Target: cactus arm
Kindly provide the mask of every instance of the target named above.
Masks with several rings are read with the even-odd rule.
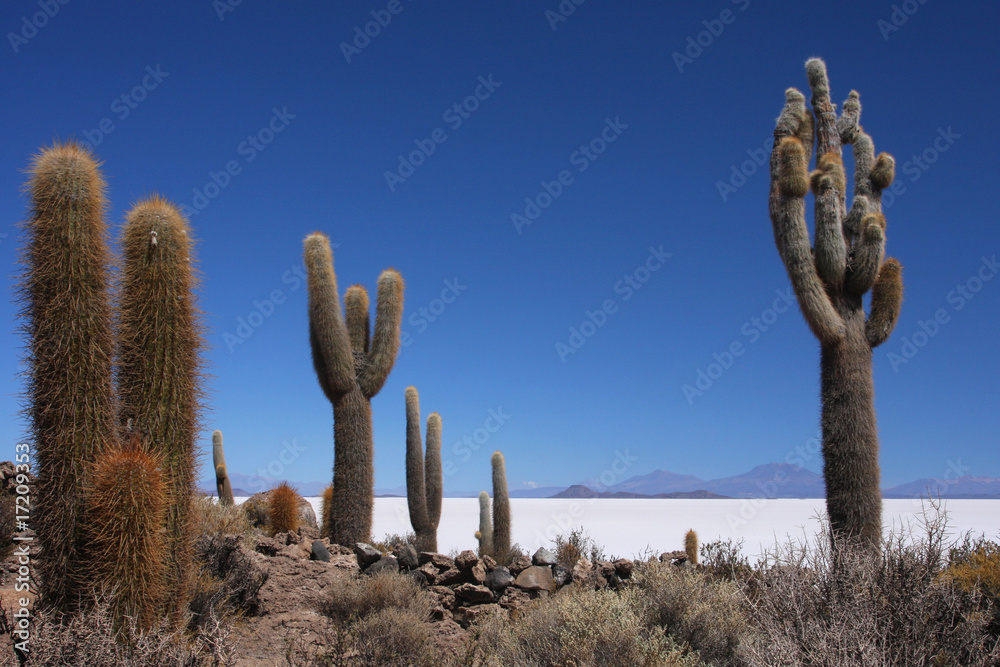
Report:
[[[386,269],[378,279],[376,313],[374,333],[366,363],[359,371],[357,380],[365,397],[370,398],[376,395],[381,389],[394,365],[400,344],[400,334],[403,306],[403,280],[400,274],[393,269]]]
[[[491,457],[493,492],[492,549],[494,558],[504,564],[509,562],[511,546],[511,513],[505,467],[505,459],[500,451],[495,451]]]
[[[862,233],[851,252],[851,266],[844,284],[845,292],[859,296],[868,291],[874,284],[884,257],[885,243],[884,227],[885,221],[881,214],[873,214],[866,217],[863,223]]]
[[[811,104],[816,117],[816,138],[817,144],[816,151],[818,156],[823,156],[833,152],[839,157],[841,153],[841,143],[840,134],[837,128],[837,120],[835,107],[830,100],[830,94],[829,83],[825,64],[821,59],[813,58],[806,62],[806,69],[810,87],[812,93]]]
[[[322,388],[332,403],[334,396],[348,394],[355,382],[354,360],[351,351],[350,342],[341,309],[329,240],[323,233],[315,232],[304,240],[304,256],[307,273],[309,310],[310,340],[314,365]]]
[[[844,322],[833,306],[817,274],[805,219],[804,198],[807,180],[804,144],[796,135],[801,126],[803,115],[809,113],[804,109],[802,93],[792,88],[786,91],[786,104],[775,129],[775,142],[770,164],[771,180],[769,206],[776,245],[790,278],[804,317],[811,329],[823,344],[835,344],[844,336]]]
[[[223,433],[219,430],[215,430],[212,435],[213,449],[213,461],[216,473],[217,489],[218,502],[222,505],[234,505],[234,500],[230,481],[228,477],[227,468],[225,460],[223,444]]]
[[[369,300],[367,292],[362,285],[353,285],[347,291],[344,298],[346,314],[346,324],[353,352],[357,355],[365,355],[369,352],[370,335],[369,312]]]
[[[847,244],[843,231],[842,218],[845,177],[841,157],[834,151],[820,157],[817,170],[812,174],[812,189],[815,196],[815,217],[816,223],[815,246],[815,260],[817,272],[824,283],[835,289],[840,287],[844,279],[847,262]]]
[[[419,403],[419,395],[415,387],[410,386],[405,390],[406,422],[406,474],[407,502],[411,524],[419,540],[423,543],[429,530],[425,488],[424,466],[421,437],[421,421]]]
[[[865,331],[866,337],[871,347],[875,348],[887,339],[896,325],[900,311],[903,293],[902,272],[899,262],[895,258],[890,258],[882,265],[874,285],[870,313],[865,324]]]
[[[490,498],[488,493],[485,490],[480,492],[479,497],[480,512],[479,523],[479,529],[476,533],[476,537],[479,541],[480,545],[480,556],[492,554],[493,546]]]
[[[442,505],[443,489],[443,475],[441,459],[441,445],[442,423],[440,415],[435,412],[428,417],[427,423],[425,469],[425,486],[427,514],[429,523],[432,530],[436,531],[440,521]]]

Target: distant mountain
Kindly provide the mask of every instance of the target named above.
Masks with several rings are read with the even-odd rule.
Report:
[[[800,467],[784,463],[774,463],[758,466],[745,474],[705,481],[690,475],[685,475],[659,470],[649,474],[630,478],[619,484],[609,488],[608,492],[629,492],[652,496],[663,493],[706,491],[725,497],[821,498],[825,496],[822,476]]]
[[[612,492],[628,492],[646,495],[654,495],[658,493],[665,493],[696,490],[704,487],[705,482],[696,476],[675,473],[662,470],[658,470],[648,474],[632,477],[606,490]]]
[[[983,477],[964,476],[955,479],[943,480],[927,478],[883,490],[883,498],[893,498],[936,497],[957,499],[966,498],[1000,499],[1000,479]]]
[[[555,498],[590,498],[611,499],[654,498],[658,499],[665,498],[679,499],[684,498],[690,499],[694,498],[701,499],[725,499],[729,497],[702,490],[683,492],[673,492],[648,495],[624,491],[610,492],[597,492],[584,485],[574,485],[550,497]]]
[[[538,487],[525,489],[513,490],[509,491],[510,498],[547,498],[552,497],[568,488],[564,486],[547,486],[545,487]]]
[[[246,475],[234,472],[229,475],[230,483],[233,488],[233,495],[237,497],[254,495],[252,494],[269,490],[286,480],[303,496],[308,497],[321,496],[323,489],[330,483],[316,482],[299,482],[256,475]],[[216,496],[216,489],[215,478],[201,480],[196,487],[209,495]]]

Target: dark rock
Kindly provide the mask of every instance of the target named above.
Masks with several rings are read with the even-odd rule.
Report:
[[[435,581],[435,585],[444,585],[446,586],[460,583],[463,581],[464,577],[463,573],[456,568],[452,568],[439,573]]]
[[[456,558],[454,562],[459,569],[466,570],[470,569],[476,565],[479,561],[479,559],[475,552],[468,550],[463,550]]]
[[[370,545],[365,543],[356,543],[354,546],[354,554],[358,557],[359,566],[363,569],[377,562],[383,557],[382,553]]]
[[[556,555],[547,549],[543,548],[539,548],[532,557],[532,564],[536,566],[551,566],[557,564],[557,559]]]
[[[512,610],[520,609],[526,605],[531,601],[531,594],[527,591],[511,586],[504,591],[499,600],[499,606]]]
[[[314,540],[311,547],[310,560],[325,562],[329,562],[331,557],[330,552],[321,540]]]
[[[521,572],[516,578],[513,585],[525,590],[551,590],[555,587],[551,569],[543,566],[530,566]]]
[[[399,567],[397,559],[391,555],[384,555],[377,561],[364,570],[365,574],[374,576],[380,572],[399,572]]]
[[[557,564],[552,567],[553,580],[558,587],[564,586],[572,580],[572,574],[570,570],[561,564]]]
[[[485,579],[485,585],[494,590],[500,590],[508,587],[514,582],[514,578],[508,568],[500,566],[489,571]]]
[[[488,588],[484,586],[468,583],[464,583],[454,588],[455,595],[473,604],[481,604],[495,601],[495,597],[492,591]]]
[[[418,569],[416,570],[411,570],[407,572],[407,576],[411,577],[416,583],[422,587],[426,587],[430,583],[426,574]]]
[[[453,559],[443,554],[428,552],[420,552],[418,560],[420,564],[431,563],[440,570],[447,570],[455,567],[455,563]]]
[[[415,548],[412,544],[406,544],[393,549],[393,554],[397,559],[404,570],[413,570],[417,568],[419,564],[419,556]]]
[[[522,555],[514,559],[512,563],[508,567],[511,573],[516,576],[528,568],[532,566],[531,560],[526,556]]]
[[[415,571],[423,573],[427,579],[429,584],[436,584],[438,579],[438,569],[431,563],[429,562],[422,565]]]
[[[628,579],[632,576],[635,566],[634,562],[628,559],[621,558],[615,561],[614,564],[616,574],[622,579]]]

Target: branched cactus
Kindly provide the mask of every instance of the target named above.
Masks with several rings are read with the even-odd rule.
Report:
[[[89,480],[87,500],[92,557],[90,576],[94,591],[106,590],[110,595],[111,611],[120,630],[127,618],[135,618],[140,629],[147,630],[160,620],[163,609],[167,569],[163,557],[166,508],[166,489],[160,467],[161,459],[142,445],[137,434],[125,446],[114,446],[98,456]]]
[[[213,447],[213,462],[216,474],[217,494],[220,505],[232,506],[234,503],[234,499],[225,461],[223,445],[223,433],[219,430],[215,430],[212,435]]]
[[[479,556],[492,555],[493,547],[493,533],[490,510],[490,499],[489,494],[485,491],[481,491],[479,495],[479,529],[476,533],[476,537],[479,542]]]
[[[411,386],[405,390],[406,424],[406,476],[408,509],[411,522],[421,551],[437,552],[437,533],[441,512],[443,488],[443,478],[440,452],[441,448],[441,419],[437,413],[432,413],[427,419],[427,444],[426,461],[422,450],[419,396],[416,388]]]
[[[694,566],[698,565],[699,547],[697,534],[692,528],[685,534],[684,549],[686,554],[687,562]]]
[[[330,508],[329,535],[331,542],[344,545],[370,541],[374,506],[374,462],[371,408],[370,401],[382,388],[394,364],[398,352],[403,304],[403,279],[393,268],[383,272],[378,281],[378,294],[374,332],[370,328],[368,294],[362,286],[354,285],[347,290],[345,299],[346,320],[341,308],[329,239],[318,231],[304,240],[304,256],[308,279],[310,343],[314,367],[320,385],[334,410],[334,452],[333,491]]]
[[[32,516],[41,549],[37,560],[40,591],[48,604],[68,610],[83,592],[87,557],[84,525],[88,522],[84,495],[88,472],[98,453],[116,442],[115,409],[112,378],[113,337],[112,312],[108,297],[110,256],[107,243],[105,185],[94,156],[79,144],[69,143],[46,148],[33,158],[29,171],[30,212],[24,227],[26,244],[19,294],[27,346],[27,416],[36,459],[37,489]]]
[[[321,498],[320,535],[320,537],[329,537],[330,510],[332,502],[333,490],[332,484],[324,488]]]
[[[121,425],[139,434],[152,450],[162,455],[168,502],[166,525],[167,598],[174,616],[187,605],[192,568],[191,507],[194,486],[195,442],[202,386],[199,352],[203,345],[201,326],[192,291],[196,281],[192,267],[192,242],[187,222],[174,205],[156,196],[137,203],[127,216],[122,239],[124,254],[120,303],[118,388],[121,405]]]
[[[269,493],[267,526],[272,536],[279,533],[289,533],[298,530],[300,524],[299,505],[299,496],[295,489],[286,482],[282,482]]]
[[[786,104],[777,122],[770,166],[771,180],[769,206],[776,245],[788,273],[805,320],[821,344],[821,375],[823,452],[828,514],[834,534],[875,548],[881,541],[881,503],[877,424],[873,398],[872,349],[886,340],[897,322],[902,298],[901,268],[895,259],[884,260],[886,222],[881,209],[881,191],[893,182],[895,160],[886,153],[875,155],[873,142],[858,123],[861,109],[858,92],[851,91],[839,117],[831,100],[825,64],[817,58],[805,63],[812,94],[812,112],[806,108],[804,95],[792,87],[786,91]],[[851,209],[846,206],[847,183],[842,162],[842,145],[852,145],[855,169]],[[803,199],[810,188],[815,195],[815,239],[811,246]],[[817,157],[817,169],[808,174],[808,165],[815,140]],[[869,290],[873,291],[870,313],[866,316],[862,299]]]
[[[492,545],[494,558],[501,563],[509,562],[511,547],[511,514],[505,468],[505,460],[503,454],[499,451],[495,451],[491,457],[493,494],[493,522]]]

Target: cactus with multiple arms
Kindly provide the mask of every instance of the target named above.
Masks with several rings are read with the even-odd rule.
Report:
[[[330,509],[329,537],[332,543],[351,544],[370,541],[374,506],[374,481],[371,400],[382,388],[395,362],[399,346],[403,301],[403,280],[399,273],[391,269],[384,271],[379,278],[374,334],[370,332],[368,295],[363,287],[356,285],[348,289],[345,298],[346,319],[341,308],[329,239],[318,231],[304,240],[304,257],[308,280],[310,342],[313,362],[319,383],[334,410],[334,486]]]
[[[476,533],[476,537],[479,542],[479,556],[492,555],[493,534],[490,511],[490,499],[489,494],[485,491],[481,491],[479,495],[479,505],[480,509],[479,518],[479,529]]]
[[[110,447],[98,456],[89,480],[87,498],[90,534],[93,556],[91,574],[93,588],[99,592],[104,588],[110,596],[110,608],[119,630],[125,623],[127,617],[135,619],[140,629],[149,630],[160,618],[164,602],[166,566],[163,557],[166,490],[160,466],[161,458],[143,446],[136,433],[127,445]]]
[[[411,386],[405,390],[406,422],[406,474],[408,506],[411,524],[415,531],[420,550],[437,552],[437,533],[441,512],[443,488],[443,480],[440,451],[441,447],[441,419],[437,413],[432,413],[427,421],[426,461],[422,451],[419,397],[416,388]]]
[[[128,424],[162,459],[168,502],[166,521],[166,559],[168,570],[167,599],[175,616],[187,604],[192,572],[191,507],[194,485],[195,444],[203,379],[200,370],[200,351],[203,346],[201,326],[192,291],[196,281],[191,261],[192,242],[187,221],[173,204],[155,196],[137,203],[128,214],[122,240],[124,255],[121,291],[117,385],[121,403],[121,424]]]
[[[112,312],[108,297],[110,255],[107,243],[105,185],[94,156],[79,144],[69,143],[42,150],[33,160],[29,171],[30,213],[25,226],[26,246],[22,259],[25,268],[19,290],[28,348],[27,416],[36,456],[37,496],[33,517],[41,549],[38,560],[39,588],[47,601],[58,608],[69,609],[86,586],[86,506],[84,498],[88,470],[99,452],[116,441],[115,410],[112,377],[113,337]]]
[[[230,481],[228,476],[223,447],[223,433],[219,430],[215,430],[212,435],[213,447],[213,462],[216,474],[217,494],[220,505],[225,505],[232,506],[234,502],[233,494]]]
[[[505,564],[509,562],[511,547],[511,514],[505,468],[505,460],[503,454],[499,451],[495,451],[491,457],[493,492],[493,521],[492,546],[494,557],[497,561]]]
[[[812,113],[806,108],[804,95],[792,87],[786,93],[786,104],[777,122],[770,165],[771,179],[769,206],[777,248],[788,273],[805,320],[821,344],[822,437],[828,514],[834,534],[875,548],[881,541],[881,501],[877,430],[872,381],[872,349],[886,340],[897,322],[902,298],[901,265],[894,259],[884,260],[886,222],[881,210],[881,192],[893,182],[895,160],[885,152],[875,157],[873,142],[859,124],[860,106],[858,93],[851,91],[839,118],[831,101],[824,61],[812,58],[805,64],[812,93]],[[852,206],[847,210],[842,145],[852,145],[855,165]],[[805,195],[810,188],[815,196],[815,241],[811,247],[805,216]],[[818,168],[809,175],[807,166],[815,138]],[[862,297],[869,290],[873,291],[870,313],[866,316]]]

